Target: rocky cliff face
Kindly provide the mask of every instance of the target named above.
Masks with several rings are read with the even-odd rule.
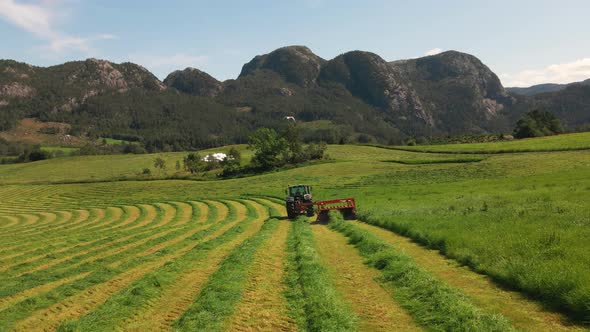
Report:
[[[447,131],[454,127],[461,131],[482,132],[493,128],[488,124],[496,125],[501,113],[515,101],[504,88],[496,75],[478,59],[471,55],[454,51],[449,51],[436,55],[415,59],[389,62],[390,66],[406,84],[412,88],[421,99],[426,112],[432,115],[435,119],[434,125],[443,128]]]
[[[336,82],[342,84],[354,95],[373,105],[378,107],[389,113],[402,122],[409,119],[419,121],[428,126],[433,126],[432,116],[425,112],[419,96],[404,82],[402,77],[384,60],[374,53],[358,51],[354,51],[340,55],[323,66],[320,76],[321,80]]]
[[[181,71],[176,71],[168,75],[164,81],[165,85],[176,89],[182,92],[197,96],[208,97],[216,97],[222,89],[222,84],[217,80],[208,74],[197,69],[193,68],[187,68]]]
[[[60,65],[45,68],[39,67],[34,67],[12,61],[0,61],[0,97],[3,101],[4,106],[10,105],[13,99],[30,99],[40,95],[44,102],[50,101],[51,105],[46,105],[54,112],[71,111],[91,97],[109,92],[123,93],[134,88],[152,91],[162,91],[167,87],[142,66],[129,63],[117,64],[104,60],[88,59],[84,61],[70,62]]]

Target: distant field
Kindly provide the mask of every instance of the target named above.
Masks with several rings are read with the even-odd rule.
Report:
[[[96,143],[104,143],[112,145],[119,144],[137,144],[139,143],[125,140],[110,138],[106,137],[108,138],[98,138],[96,141]]]
[[[17,165],[0,166],[0,229],[0,330],[108,331],[113,330],[269,330],[466,331],[588,331],[590,290],[590,150],[476,155],[421,153],[362,146],[334,145],[327,152],[335,161],[239,179],[204,181],[174,180],[108,182],[151,166],[154,157],[163,156],[169,170],[185,153],[58,158],[53,160]],[[313,185],[315,199],[355,197],[359,207],[359,221],[334,220],[329,224],[282,220],[285,185],[306,182]],[[50,184],[66,179],[99,179],[105,182]],[[239,146],[248,160],[251,151]],[[578,143],[564,142],[565,148]]]
[[[141,173],[145,167],[150,169],[154,177],[160,177],[171,176],[178,172],[175,167],[178,161],[182,168],[182,159],[190,152],[171,152],[169,153],[116,155],[78,156],[52,159],[31,163],[0,165],[0,183],[62,182],[89,181],[103,181],[111,179],[132,178],[146,179]],[[229,152],[230,146],[208,150],[198,151],[201,156],[216,152]],[[159,157],[165,160],[166,170],[154,169],[154,160]],[[238,146],[243,156],[244,162],[249,162],[251,154],[245,145]],[[49,151],[61,150],[66,152],[74,149],[43,147]]]
[[[79,150],[79,148],[68,147],[54,146],[43,146],[42,145],[41,150],[53,153],[57,152],[61,152],[64,156],[68,156],[71,155]]]
[[[493,153],[527,152],[542,151],[554,151],[575,150],[590,149],[590,131],[583,133],[568,134],[538,138],[486,143],[460,144],[435,145],[413,146],[408,146],[394,147],[398,149],[410,151],[425,152],[448,153],[476,153],[480,154]]]

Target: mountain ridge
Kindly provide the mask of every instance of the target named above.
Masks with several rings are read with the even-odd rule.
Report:
[[[583,84],[590,85],[590,79],[585,79],[587,80],[581,81],[562,84],[556,83],[548,83],[538,84],[527,87],[511,87],[505,88],[509,91],[520,95],[531,96],[536,95],[541,93],[562,91],[569,86],[577,84]]]
[[[283,47],[254,57],[244,65],[238,77],[221,82],[207,73],[195,68],[173,71],[162,82],[142,66],[131,63],[114,63],[106,60],[90,59],[46,67],[37,67],[11,60],[0,60],[0,130],[5,130],[24,117],[36,117],[42,120],[70,123],[76,134],[109,136],[123,134],[169,145],[182,141],[183,147],[212,144],[222,141],[243,141],[253,129],[263,126],[279,128],[284,125],[284,116],[293,116],[307,128],[308,138],[326,140],[330,142],[363,141],[387,143],[398,143],[408,137],[509,132],[518,117],[531,108],[556,107],[555,100],[562,98],[559,93],[541,98],[517,95],[505,89],[495,73],[473,55],[456,51],[447,51],[436,55],[388,62],[375,53],[363,51],[350,51],[327,60],[315,55],[308,47],[295,45]],[[560,109],[557,114],[575,127],[590,120],[586,116],[585,91],[568,93],[567,98],[578,98],[580,103],[566,102],[576,109]],[[159,130],[158,123],[165,124],[167,139]],[[327,126],[312,125],[318,121],[329,121]],[[193,124],[195,133],[187,127],[187,123]],[[231,122],[237,129],[225,128]]]

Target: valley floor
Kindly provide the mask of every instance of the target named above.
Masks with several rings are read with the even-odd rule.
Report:
[[[431,160],[451,157],[365,147],[334,146],[329,152],[335,162],[243,179],[216,181],[135,181],[65,184],[17,184],[0,186],[0,330],[92,331],[199,330],[271,331],[314,330],[413,331],[417,330],[524,331],[586,331],[590,286],[587,236],[590,232],[590,152],[572,151],[484,156],[482,161],[402,164],[390,160]],[[328,225],[306,220],[286,221],[280,197],[286,184],[311,183],[316,199],[355,196],[359,204],[359,221],[332,220]]]

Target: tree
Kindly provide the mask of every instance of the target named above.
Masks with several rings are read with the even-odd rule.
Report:
[[[534,110],[527,113],[518,121],[514,130],[514,135],[516,138],[539,137],[559,134],[565,132],[560,121],[556,116],[549,112],[538,110]]]
[[[253,166],[263,169],[271,169],[283,165],[288,155],[289,150],[287,141],[274,130],[269,128],[260,128],[249,137],[249,145],[254,151],[254,155],[252,162]]]
[[[221,163],[223,167],[223,171],[222,176],[226,176],[233,175],[238,173],[240,169],[241,159],[241,153],[236,148],[232,147],[229,151],[227,155]]]
[[[164,171],[166,168],[166,164],[164,159],[160,157],[158,157],[154,159],[154,167],[157,169],[161,169],[159,170]]]
[[[192,174],[195,174],[203,170],[205,165],[200,156],[196,153],[189,153],[188,155],[183,158],[184,169]]]
[[[304,157],[302,154],[303,149],[302,147],[302,143],[300,135],[301,131],[299,126],[295,123],[290,123],[284,131],[282,136],[286,141],[288,145],[289,151],[289,161],[293,163],[303,161]]]

